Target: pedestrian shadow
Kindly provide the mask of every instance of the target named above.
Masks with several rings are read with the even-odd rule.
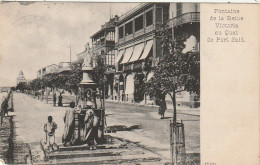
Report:
[[[159,119],[169,119],[173,117],[171,117],[162,117]]]
[[[105,116],[114,116],[114,114],[105,114]]]
[[[114,125],[112,126],[108,126],[107,129],[107,133],[114,133],[118,131],[131,131],[135,129],[139,129],[142,127],[139,125],[133,125],[129,127],[128,127],[124,125]]]

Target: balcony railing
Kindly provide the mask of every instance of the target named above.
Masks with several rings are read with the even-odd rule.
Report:
[[[200,12],[189,12],[191,13],[186,13],[179,16],[171,19],[170,21],[169,19],[170,26],[175,27],[185,23],[200,22]]]
[[[132,65],[130,64],[131,65],[127,65],[123,66],[123,70],[125,71],[129,71],[132,70]]]
[[[135,38],[140,36],[144,34],[145,34],[145,32],[144,28],[140,30],[139,30],[134,33],[134,36]]]
[[[135,63],[133,66],[134,71],[135,70],[139,70],[143,68],[143,64],[141,63]]]

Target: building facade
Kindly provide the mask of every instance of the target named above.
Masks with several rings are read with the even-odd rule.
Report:
[[[112,98],[113,100],[113,92],[115,69],[115,34],[115,30],[116,24],[118,20],[118,16],[115,16],[115,17],[111,19],[103,25],[102,25],[100,30],[91,36],[92,44],[92,55],[95,56],[101,56],[105,65],[106,65],[107,69],[105,74],[106,82],[105,92],[106,96]]]
[[[71,62],[60,62],[59,65],[58,69],[57,70],[57,71],[62,72],[66,72],[71,70]]]
[[[49,65],[37,71],[37,78],[41,78],[46,75],[48,74],[55,73],[59,71],[59,65],[55,64],[50,64],[52,65]]]
[[[200,26],[200,21],[199,4],[191,3],[141,3],[140,5],[125,14],[118,19],[115,29],[115,48],[116,52],[115,65],[116,72],[114,78],[113,98],[119,101],[146,104],[154,104],[154,100],[145,96],[142,88],[142,84],[153,76],[153,69],[157,64],[160,58],[163,54],[161,43],[161,37],[156,35],[156,30],[158,30],[163,22],[167,22],[172,31],[174,37],[185,37],[186,41],[185,44],[184,53],[188,51],[199,51],[200,36],[199,32]],[[177,103],[179,105],[183,104],[190,106],[197,100],[187,92],[183,92],[178,94]],[[167,96],[166,99],[170,99]]]
[[[121,17],[120,17],[116,27],[117,40],[116,41],[117,56],[115,62],[116,68],[115,91],[117,94],[117,100],[128,102],[144,103],[147,104],[147,99],[144,94],[141,87],[144,82],[148,80],[151,76],[152,72],[152,68],[156,65],[156,61],[158,61],[158,58],[162,56],[162,50],[163,49],[159,48],[161,40],[161,36],[156,36],[156,31],[163,22],[169,19],[169,3],[141,3],[141,4]]]
[[[169,25],[172,30],[172,31],[174,38],[180,37],[185,39],[187,40],[183,43],[187,46],[183,49],[183,53],[186,53],[188,51],[200,51],[200,4],[196,3],[170,3],[169,13],[170,17],[169,21]],[[190,95],[190,93],[186,91],[182,91],[184,92],[177,93],[176,98],[177,101],[177,105],[181,106],[198,107],[200,102],[196,96],[197,95]],[[170,97],[169,96],[165,98],[169,101]]]

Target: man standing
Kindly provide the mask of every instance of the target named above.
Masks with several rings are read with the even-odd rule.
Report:
[[[54,93],[53,96],[53,105],[56,106],[56,93]]]
[[[58,106],[62,106],[62,100],[63,98],[60,92],[60,95],[58,99],[59,99],[58,102]]]
[[[46,143],[48,147],[49,150],[54,150],[53,146],[55,143],[55,130],[57,129],[57,125],[56,123],[52,121],[52,119],[53,121],[52,116],[48,116],[48,121],[45,125],[44,123],[44,130],[46,134]]]

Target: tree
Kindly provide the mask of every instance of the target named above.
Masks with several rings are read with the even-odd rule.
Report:
[[[21,90],[19,91],[23,92],[25,92],[23,91],[28,89],[28,86],[26,82],[19,82],[16,87],[16,90]]]
[[[104,108],[105,87],[105,73],[107,69],[107,65],[106,67],[104,59],[102,56],[102,55],[97,54],[93,54],[93,56],[92,60],[95,65],[94,68],[93,72],[91,76],[93,81],[97,84],[97,88],[99,92],[99,98]],[[103,98],[103,102],[102,100]]]
[[[172,102],[174,111],[173,112],[173,123],[176,124],[176,93],[180,92],[185,91],[199,95],[200,95],[200,56],[199,52],[191,51],[184,53],[182,51],[185,47],[184,41],[187,39],[179,37],[177,38],[173,38],[171,30],[166,24],[163,24],[161,29],[157,31],[157,35],[162,37],[162,43],[163,54],[159,61],[157,66],[154,69],[154,76],[145,84],[146,88],[146,92],[153,96],[157,96],[164,97],[166,94],[170,95]]]
[[[94,70],[92,75],[92,79],[96,84],[97,82],[98,88],[99,88],[103,87],[104,83],[105,74],[107,67],[104,62],[104,58],[100,55],[97,55],[93,57],[94,62],[95,60],[95,65]]]
[[[77,96],[78,92],[78,86],[82,79],[82,71],[81,64],[77,63],[71,63],[71,70],[68,72],[64,73],[64,76],[68,77],[67,78],[64,85],[64,89],[69,91],[73,91]]]

